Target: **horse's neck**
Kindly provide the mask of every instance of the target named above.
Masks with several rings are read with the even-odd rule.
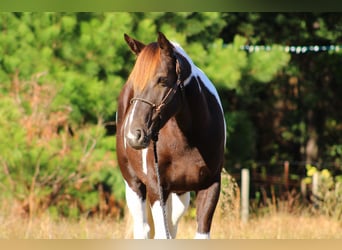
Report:
[[[176,120],[180,128],[184,134],[191,133],[195,133],[203,128],[207,125],[210,120],[210,115],[208,110],[208,106],[206,101],[205,94],[200,88],[200,86],[195,77],[194,77],[185,88],[185,94],[183,104],[179,112],[176,116]]]

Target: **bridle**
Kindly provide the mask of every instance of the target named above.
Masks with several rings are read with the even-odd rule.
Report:
[[[176,69],[177,79],[176,84],[173,85],[168,91],[159,104],[156,104],[146,99],[138,97],[134,97],[130,100],[130,104],[132,104],[137,101],[142,102],[151,106],[152,111],[155,112],[156,116],[158,119],[156,122],[156,126],[153,127],[151,132],[152,140],[157,142],[158,138],[158,134],[160,129],[161,113],[162,109],[170,102],[171,102],[176,93],[177,93],[178,89],[180,89],[182,96],[183,101],[185,99],[184,86],[184,81],[181,76],[181,70],[180,72],[181,64],[181,63],[177,54],[175,54],[176,60]]]
[[[152,110],[154,110],[158,115],[160,114],[163,107],[169,103],[172,99],[173,98],[169,98],[170,96],[173,97],[176,93],[179,87],[183,92],[184,85],[182,81],[180,79],[180,75],[178,75],[178,78],[176,83],[173,87],[169,89],[165,96],[164,96],[162,100],[158,105],[148,100],[142,98],[136,97],[135,97],[130,100],[130,104],[131,104],[135,101],[139,101],[147,104],[151,106]]]

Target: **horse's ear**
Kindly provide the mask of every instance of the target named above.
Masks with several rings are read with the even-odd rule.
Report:
[[[145,46],[146,45],[132,38],[126,34],[124,34],[124,38],[126,42],[129,46],[132,51],[137,55],[139,55],[139,54]]]
[[[163,33],[159,32],[158,33],[158,44],[159,46],[167,55],[172,56],[173,56],[174,52],[174,48],[172,44],[170,42],[165,36]]]

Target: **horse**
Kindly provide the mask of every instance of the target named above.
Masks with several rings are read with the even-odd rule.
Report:
[[[118,163],[125,183],[125,191],[127,206],[133,218],[133,238],[138,239],[148,239],[154,227],[154,238],[159,239],[176,238],[177,226],[180,219],[188,209],[190,201],[190,192],[195,193],[195,199],[197,228],[194,239],[209,239],[213,216],[219,199],[226,137],[226,126],[222,105],[217,91],[212,83],[204,73],[194,64],[192,60],[178,43],[169,41],[163,33],[158,32],[158,37],[156,42],[145,44],[124,34],[124,38],[129,47],[136,56],[136,60],[133,68],[119,95],[116,122],[117,129],[116,146]],[[152,214],[153,224],[147,217]]]

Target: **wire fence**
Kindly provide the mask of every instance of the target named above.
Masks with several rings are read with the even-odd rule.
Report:
[[[314,53],[321,52],[341,52],[342,50],[342,45],[317,45],[297,46],[282,46],[274,45],[276,46],[264,45],[244,45],[246,46],[241,46],[240,49],[249,52],[249,53],[261,51],[269,51],[276,50],[283,51],[288,53],[303,54],[311,52],[316,52]]]

